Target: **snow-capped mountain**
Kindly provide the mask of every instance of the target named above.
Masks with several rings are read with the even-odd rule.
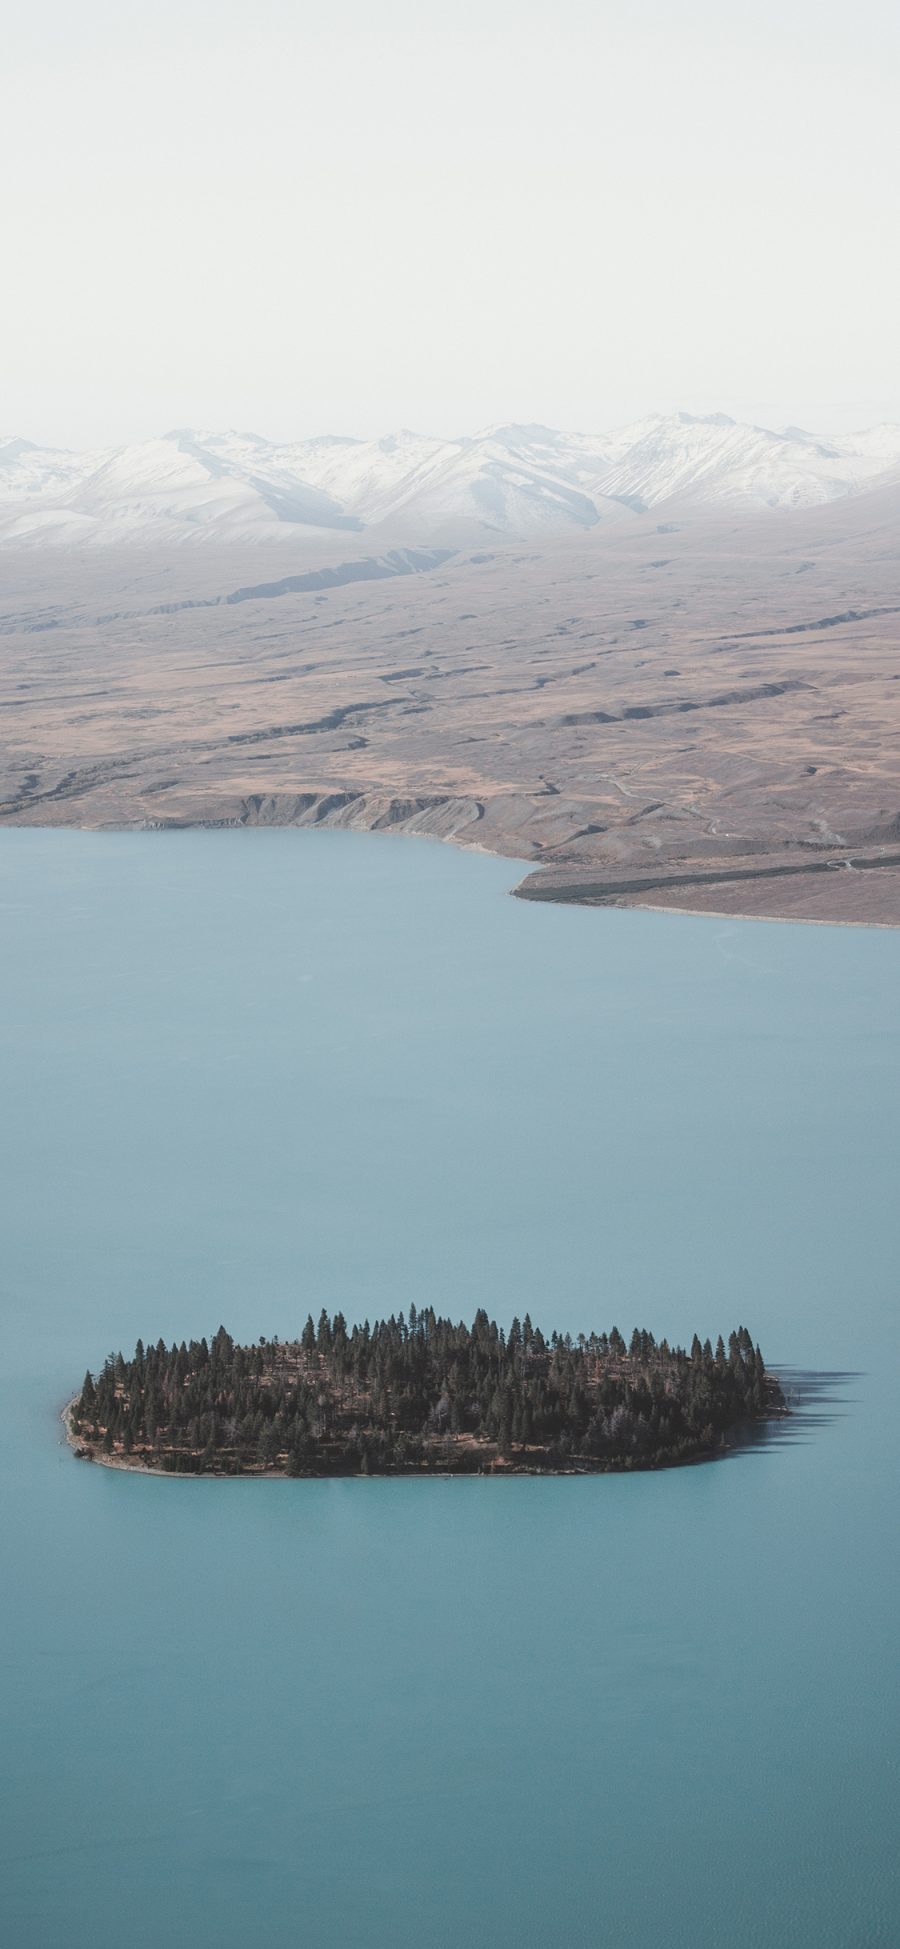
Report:
[[[699,416],[653,416],[611,435],[608,444],[610,466],[603,482],[607,493],[622,495],[634,507],[653,507],[670,500],[684,506],[722,506],[733,509],[810,507],[872,485],[880,474],[900,461],[900,427],[882,427],[840,441],[820,438],[795,427],[779,432],[735,422],[726,415]]]
[[[291,450],[299,468],[368,524],[391,522],[402,516],[430,529],[449,520],[470,521],[503,534],[527,535],[558,527],[591,527],[602,517],[619,516],[625,511],[607,498],[597,484],[605,466],[601,447],[587,441],[587,466],[583,465],[580,436],[560,434],[538,425],[496,427],[474,437],[440,442],[405,431],[376,442],[312,442]]]
[[[72,454],[37,449],[19,440],[0,445],[0,539],[102,541],[184,538],[193,535],[237,540],[285,536],[285,523],[318,530],[357,529],[361,524],[315,485],[303,480],[280,457],[282,450],[254,436],[206,436],[182,430],[164,437],[104,452]]]
[[[334,537],[342,530],[382,529],[406,541],[421,538],[526,538],[629,519],[650,508],[747,510],[812,506],[900,478],[900,426],[884,425],[828,440],[794,427],[778,432],[737,423],[726,416],[658,415],[598,436],[559,432],[539,425],[505,425],[454,440],[401,432],[373,442],[333,436],[280,445],[252,433],[179,431],[113,450],[73,453],[39,447],[20,437],[0,438],[0,541],[23,543],[209,540],[238,541]]]

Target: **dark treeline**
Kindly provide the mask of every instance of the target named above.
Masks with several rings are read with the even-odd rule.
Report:
[[[99,1375],[88,1374],[70,1413],[70,1427],[80,1452],[178,1472],[224,1474],[278,1472],[296,1476],[498,1470],[594,1471],[660,1466],[716,1452],[738,1425],[784,1409],[782,1393],[744,1327],[713,1346],[695,1337],[690,1352],[635,1329],[628,1344],[619,1333],[544,1337],[527,1316],[505,1332],[479,1310],[471,1328],[411,1307],[408,1315],[348,1329],[342,1314],[308,1319],[299,1341],[238,1346],[222,1326],[210,1341],[137,1347],[132,1360],[111,1354]]]

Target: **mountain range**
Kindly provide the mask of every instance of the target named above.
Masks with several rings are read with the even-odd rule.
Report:
[[[823,438],[793,426],[779,432],[734,421],[722,413],[703,417],[682,413],[653,416],[598,436],[561,432],[536,424],[501,425],[469,437],[445,439],[403,431],[372,442],[334,436],[280,444],[251,433],[176,430],[162,437],[111,449],[76,452],[41,447],[19,437],[0,437],[0,542],[28,545],[206,540],[239,541],[337,538],[341,531],[370,531],[404,541],[539,538],[558,532],[632,520],[642,513],[806,508],[900,482],[900,425],[882,424],[853,435]]]

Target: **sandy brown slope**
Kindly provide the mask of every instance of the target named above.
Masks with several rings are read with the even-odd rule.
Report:
[[[273,549],[225,553],[184,548],[162,560],[116,553],[0,555],[0,820],[23,824],[318,823],[426,831],[550,868],[529,894],[900,923],[900,490],[803,514],[706,519],[666,511],[541,547],[468,545],[419,572],[312,588],[277,588],[278,579],[387,551],[394,538],[327,541],[313,558]]]

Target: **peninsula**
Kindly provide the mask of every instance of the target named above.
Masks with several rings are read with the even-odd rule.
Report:
[[[184,1474],[326,1476],[402,1474],[584,1473],[656,1468],[713,1456],[732,1446],[745,1426],[787,1412],[781,1389],[743,1326],[715,1347],[695,1336],[689,1352],[636,1328],[627,1344],[620,1332],[545,1336],[526,1316],[505,1332],[480,1309],[471,1327],[410,1307],[409,1315],[349,1328],[342,1314],[309,1317],[298,1341],[265,1340],[241,1347],[222,1326],[211,1339],[145,1347],[139,1340],[132,1360],[111,1354],[99,1375],[89,1374],[66,1413],[67,1433],[77,1455],[116,1466]]]

